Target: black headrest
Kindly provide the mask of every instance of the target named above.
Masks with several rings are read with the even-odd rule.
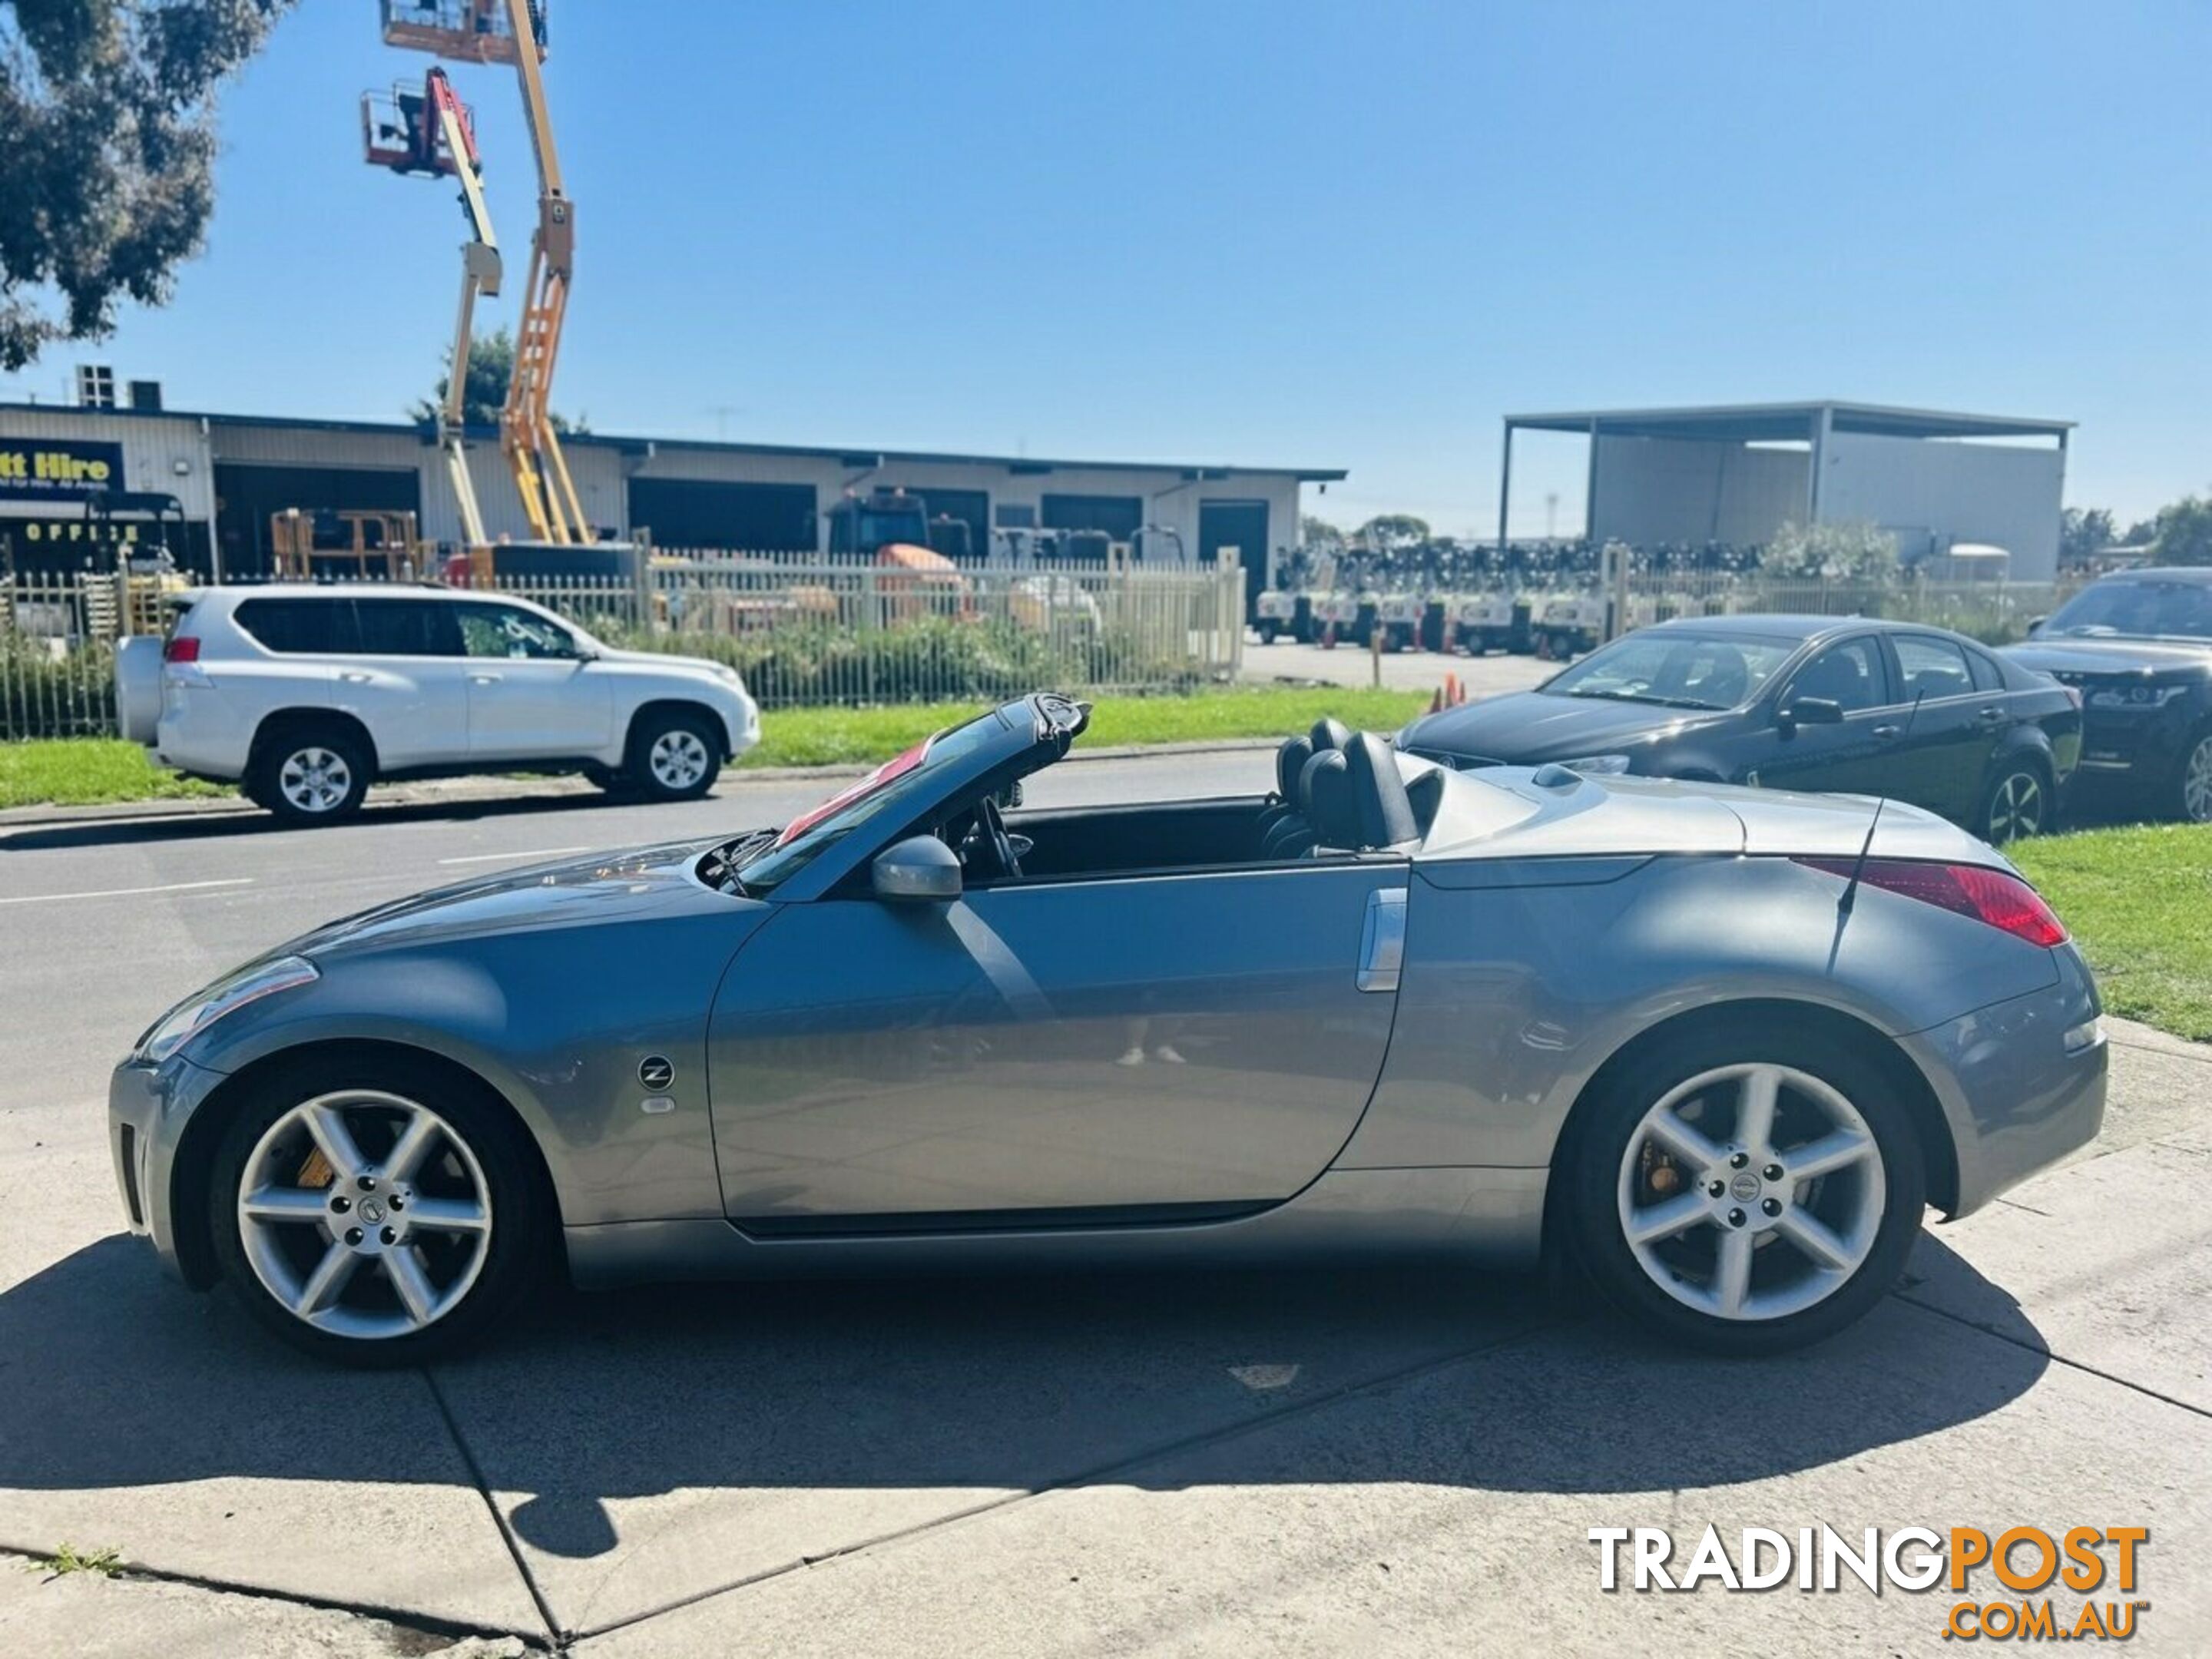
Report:
[[[1791,696],[1825,697],[1849,703],[1856,700],[1863,691],[1866,675],[1856,654],[1847,650],[1832,649],[1814,661],[1797,678],[1792,686]]]
[[[1349,728],[1335,718],[1324,716],[1313,723],[1310,736],[1314,752],[1317,754],[1328,750],[1342,750],[1352,735]]]
[[[1345,753],[1331,749],[1311,757],[1301,778],[1301,787],[1307,802],[1306,814],[1319,846],[1351,851],[1359,845],[1360,814]]]
[[[1418,838],[1420,830],[1395,757],[1387,742],[1372,732],[1355,735],[1346,750],[1347,775],[1355,802],[1358,824],[1357,847],[1371,850],[1391,847]]]
[[[1310,738],[1300,736],[1286,739],[1279,750],[1277,766],[1277,791],[1284,800],[1296,804],[1300,798],[1297,793],[1299,781],[1305,764],[1315,750]]]

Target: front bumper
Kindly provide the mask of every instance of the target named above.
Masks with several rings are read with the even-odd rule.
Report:
[[[165,1267],[181,1278],[198,1279],[179,1253],[177,1220],[173,1209],[173,1166],[185,1123],[202,1102],[223,1079],[222,1075],[175,1056],[157,1066],[127,1060],[111,1074],[108,1143],[129,1231],[153,1243]]]
[[[1959,1170],[1954,1218],[1970,1212],[2094,1139],[2101,1125],[2107,1086],[2109,1046],[2097,1024],[2101,1010],[2094,985],[2075,947],[2069,942],[2052,952],[2058,971],[2057,983],[1899,1039],[1933,1086],[1948,1123]],[[2093,1040],[2081,1041],[2084,1030],[2094,1030]]]
[[[2193,726],[2194,710],[2171,706],[2157,709],[2092,708],[2085,710],[2081,762],[2069,786],[2071,798],[2086,800],[2111,799],[2129,800],[2169,783],[2179,767]]]

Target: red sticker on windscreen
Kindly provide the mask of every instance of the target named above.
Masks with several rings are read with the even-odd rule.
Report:
[[[794,818],[782,831],[775,844],[779,848],[793,841],[805,832],[890,781],[921,765],[933,741],[933,737],[886,762],[835,796]]]

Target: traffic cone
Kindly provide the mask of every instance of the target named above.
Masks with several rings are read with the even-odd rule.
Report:
[[[1443,712],[1447,704],[1444,689],[1441,687],[1433,693],[1427,713],[1433,715]]]
[[[1468,696],[1466,685],[1455,673],[1449,678],[1453,707],[1462,705],[1467,702]]]

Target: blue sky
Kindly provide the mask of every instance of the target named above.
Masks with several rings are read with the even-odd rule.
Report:
[[[549,78],[580,227],[577,287],[556,404],[605,431],[1079,456],[1349,466],[1352,478],[1310,506],[1342,522],[1407,509],[1459,533],[1494,528],[1499,415],[1507,410],[1837,398],[2078,420],[2068,499],[2137,515],[2212,478],[2212,8],[2202,0],[1706,5],[1188,0],[1065,3],[555,0]],[[173,407],[395,419],[435,378],[458,280],[461,219],[446,186],[374,171],[358,159],[356,95],[430,63],[380,43],[372,0],[307,0],[226,97],[216,223],[166,312],[131,313],[106,348],[61,348],[0,393],[58,398],[81,358],[166,382]],[[456,67],[461,94],[477,106],[515,306],[535,193],[512,70]],[[1531,442],[1516,471],[1516,532],[1579,522],[1580,446]]]

